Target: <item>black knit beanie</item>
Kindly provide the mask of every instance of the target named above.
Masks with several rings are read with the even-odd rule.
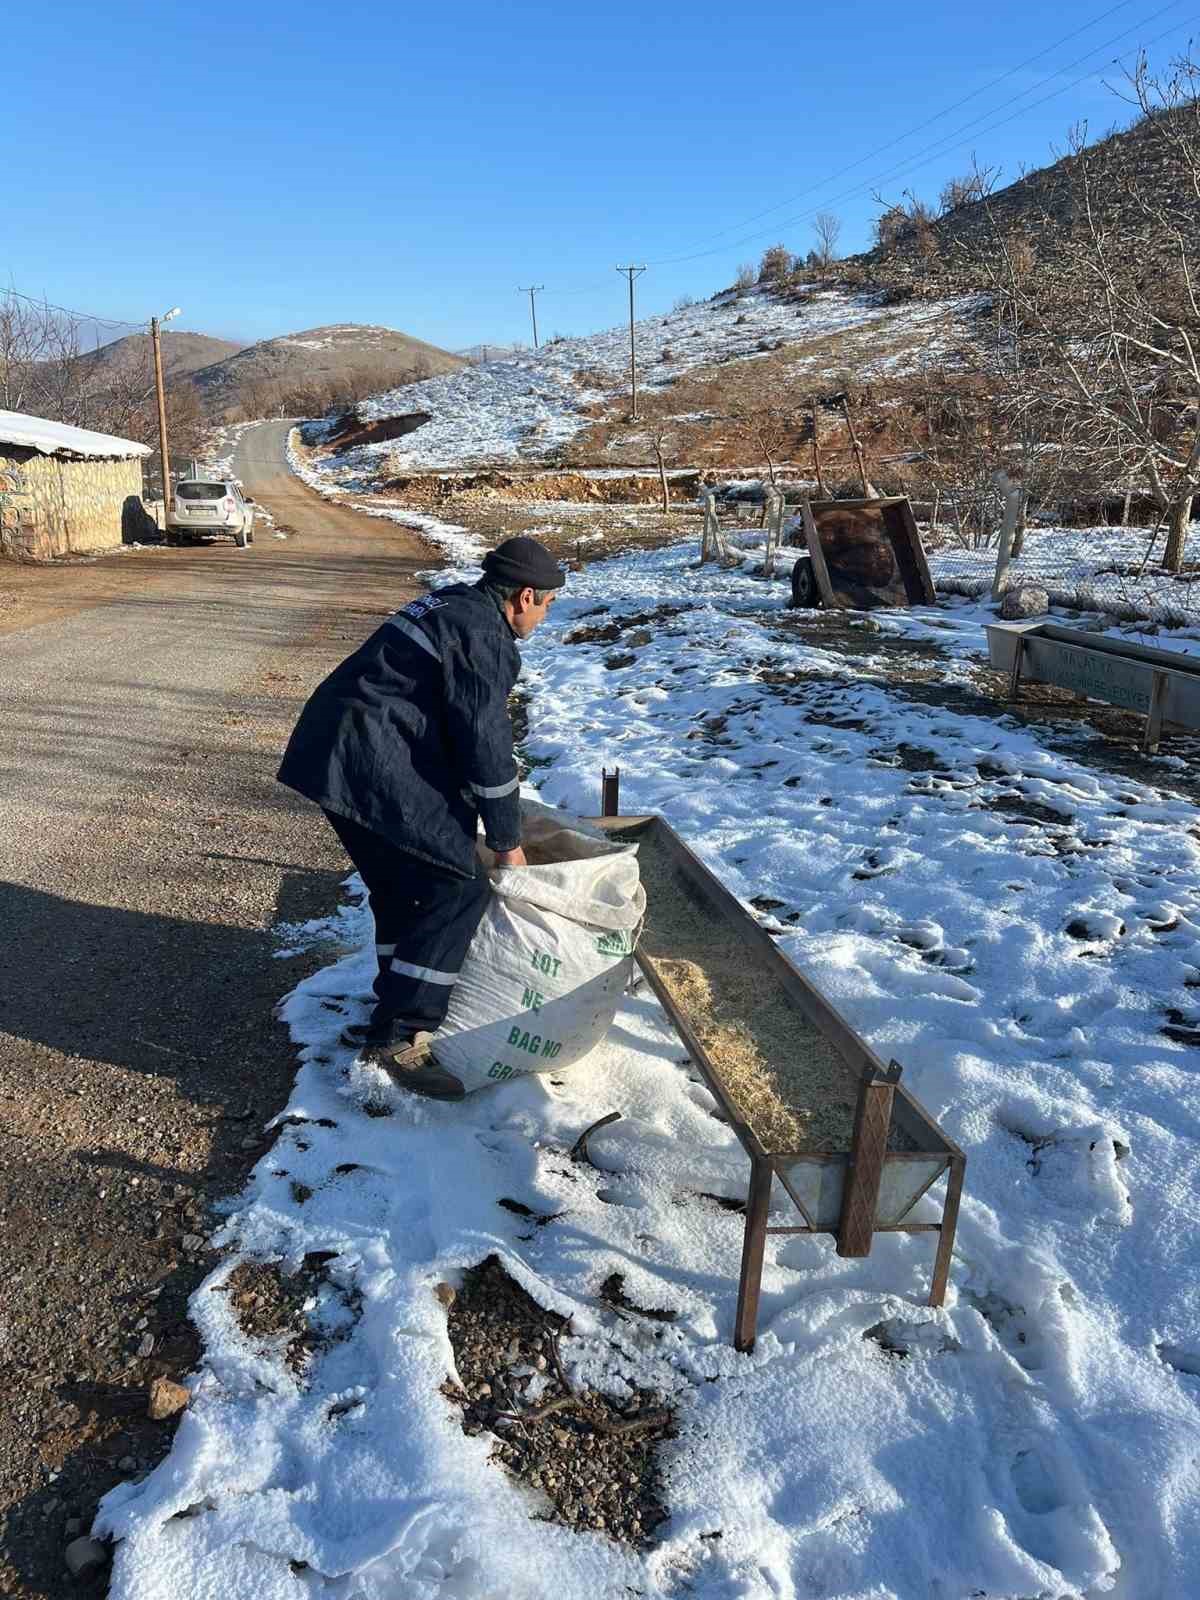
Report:
[[[486,582],[500,587],[529,586],[539,591],[557,589],[565,583],[565,573],[547,549],[535,539],[522,536],[507,539],[486,554],[481,565]]]

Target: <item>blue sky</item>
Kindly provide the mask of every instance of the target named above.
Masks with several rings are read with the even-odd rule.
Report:
[[[541,283],[540,333],[592,331],[621,319],[626,291],[615,262],[651,263],[638,285],[640,310],[667,310],[678,296],[710,294],[776,238],[801,251],[813,243],[810,213],[825,207],[843,218],[843,251],[867,245],[876,187],[893,197],[909,186],[929,199],[977,153],[1010,177],[1046,161],[1073,121],[1086,118],[1095,133],[1129,116],[1101,81],[1142,42],[1158,62],[1186,44],[1199,9],[1192,0],[967,6],[956,0],[715,4],[612,0],[602,7],[541,3],[435,5],[208,0],[203,7],[61,1],[50,8],[12,7],[3,27],[7,61],[18,66],[0,98],[0,146],[11,156],[0,218],[0,279],[73,308],[135,321],[179,303],[185,328],[249,340],[337,321],[383,322],[450,348],[528,336],[528,302],[516,286]]]

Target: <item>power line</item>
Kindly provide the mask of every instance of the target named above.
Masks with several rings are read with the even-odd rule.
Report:
[[[1085,62],[1093,63],[1087,70],[1029,104],[1025,104],[992,122],[997,111],[1014,105],[1011,97],[1004,108],[993,107],[901,161],[896,167],[821,202],[821,209],[857,196],[880,184],[914,173],[945,153],[962,135],[974,129],[989,134],[1082,84],[1100,64],[1094,58],[1181,4],[1183,0],[1170,0],[1099,46],[1093,46],[1065,67],[1054,70],[1014,98],[1022,101],[1048,83]],[[1132,0],[1126,0],[1096,16],[1083,26],[1016,65],[980,89],[960,99],[912,129],[800,193],[804,195],[822,187],[892,147],[999,84],[1123,8]],[[673,265],[714,256],[813,218],[816,207],[726,243],[677,256],[652,260],[649,265]],[[550,291],[560,298],[594,293],[603,287],[598,279],[592,286]],[[1181,27],[1192,25],[1190,20],[1169,26],[1145,44],[1153,45]],[[792,203],[794,197],[745,220],[750,222]],[[707,237],[716,238],[733,229],[726,229]]]
[[[1118,4],[1092,18],[1084,24],[1033,55],[1014,65],[986,84],[974,90],[873,150],[785,200],[776,203],[734,225],[718,230],[707,237],[716,239],[785,208],[879,156],[980,96],[990,91],[1060,47],[1129,5],[1134,0],[1119,0]]]
[[[876,185],[916,171],[942,155],[963,134],[995,114],[989,110],[905,160],[890,172],[866,181],[822,203],[821,209],[858,195]],[[651,261],[650,265],[673,265],[719,254],[810,218],[815,214],[815,210],[802,213],[762,230],[757,230],[727,244],[674,257]],[[1092,67],[1079,76],[1028,105],[1024,105],[979,132],[991,132],[1076,87],[1090,76]],[[1100,46],[1094,47],[1063,70],[1070,70],[1176,7],[1182,0],[1170,0],[1167,4]],[[1184,22],[1173,24],[1146,43],[1154,44],[1181,27],[1191,25],[1192,18]],[[1061,74],[1057,72],[1048,75],[1016,98],[1021,99]]]
[[[144,329],[147,325],[148,319],[138,322],[132,322],[125,319],[114,319],[96,315],[50,302],[43,297],[32,297],[10,287],[0,290],[0,298],[6,296],[20,300],[34,306],[46,308],[100,326],[112,328]]]

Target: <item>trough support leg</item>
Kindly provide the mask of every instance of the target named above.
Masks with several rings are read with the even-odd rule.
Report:
[[[1153,675],[1150,699],[1143,740],[1143,750],[1148,753],[1156,753],[1161,739],[1163,715],[1163,702],[1168,681],[1165,673],[1156,670]]]
[[[620,788],[620,767],[615,767],[611,774],[606,768],[602,768],[601,816],[619,816],[620,804],[619,792]]]
[[[865,1257],[870,1253],[891,1119],[895,1087],[901,1075],[900,1064],[893,1062],[886,1068],[865,1074],[861,1082],[838,1229],[837,1253],[843,1257]]]
[[[1010,674],[1009,691],[1008,697],[1010,702],[1015,702],[1018,698],[1025,640],[1023,634],[1018,634],[1015,641],[1014,655]]]
[[[944,1304],[965,1170],[965,1159],[958,1157],[951,1161],[949,1177],[929,1299],[930,1306],[939,1307]]]
[[[757,1157],[752,1159],[735,1326],[734,1346],[740,1353],[752,1351],[755,1342],[760,1289],[773,1176],[773,1167],[768,1159]]]

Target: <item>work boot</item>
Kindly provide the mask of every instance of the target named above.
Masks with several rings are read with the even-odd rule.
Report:
[[[459,1100],[465,1097],[465,1088],[458,1078],[438,1065],[429,1046],[433,1034],[418,1031],[409,1041],[398,1040],[373,1057],[395,1080],[399,1086],[415,1094],[437,1100]]]

